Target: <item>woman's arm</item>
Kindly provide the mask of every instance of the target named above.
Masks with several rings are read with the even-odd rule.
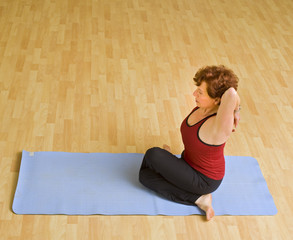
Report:
[[[216,133],[219,137],[228,139],[228,138],[232,132],[236,130],[232,129],[237,126],[239,122],[240,118],[240,98],[237,92],[234,88],[230,87],[222,96],[221,101],[216,117]]]

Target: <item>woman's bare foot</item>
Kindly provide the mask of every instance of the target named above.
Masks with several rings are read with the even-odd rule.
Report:
[[[196,200],[195,204],[201,209],[206,212],[206,218],[208,221],[212,219],[213,218],[215,214],[212,205],[212,196],[211,194],[202,195],[202,196]]]
[[[171,152],[171,150],[170,146],[169,146],[165,144],[163,145],[163,149],[165,149],[167,151]]]

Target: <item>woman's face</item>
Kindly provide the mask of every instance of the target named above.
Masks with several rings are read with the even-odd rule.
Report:
[[[207,86],[206,82],[203,81],[200,86],[197,87],[193,94],[194,95],[197,106],[203,108],[210,108],[215,106],[217,100],[213,98],[210,97],[207,92]]]

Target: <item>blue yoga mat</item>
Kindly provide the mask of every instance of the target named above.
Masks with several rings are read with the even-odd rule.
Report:
[[[141,185],[138,180],[138,174],[143,154],[133,153],[77,153],[55,152],[31,152],[23,151],[18,181],[12,208],[16,214],[52,214],[85,215],[99,214],[107,215],[181,215],[204,214],[195,206],[190,206],[176,203],[165,199]],[[216,215],[275,215],[277,210],[257,161],[253,157],[226,156],[226,175],[220,187],[213,194],[213,205]]]

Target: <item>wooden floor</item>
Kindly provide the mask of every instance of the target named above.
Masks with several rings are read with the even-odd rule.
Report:
[[[5,240],[66,239],[147,239],[292,239],[293,233],[293,165],[293,0],[263,0],[253,1],[231,0],[28,0],[0,0],[0,187],[0,238]],[[225,155],[239,155],[256,157],[278,209],[278,214],[274,216],[217,216],[207,224],[202,216],[175,217],[169,216],[32,216],[15,215],[11,209],[23,149],[30,151],[109,152],[135,152],[142,153],[151,146],[161,146],[165,143],[170,145],[175,154],[183,151],[179,127],[182,120],[194,106],[192,77],[199,67],[213,64],[223,64],[233,69],[240,78],[239,92],[242,101],[241,124],[227,144]]]

